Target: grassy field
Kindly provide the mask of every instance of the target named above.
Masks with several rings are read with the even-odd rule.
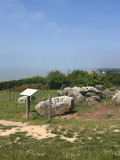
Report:
[[[109,100],[103,100],[102,105],[107,102],[106,106],[107,112],[102,113],[101,108],[93,107],[85,105],[86,106],[81,106],[75,105],[74,112],[78,114],[76,114],[76,118],[73,116],[70,118],[65,117],[64,119],[60,118],[53,118],[51,122],[48,122],[48,118],[44,118],[39,116],[35,111],[34,107],[40,99],[47,98],[48,94],[57,95],[56,90],[45,90],[44,92],[40,91],[35,95],[35,99],[31,103],[31,107],[30,124],[42,125],[43,124],[49,124],[49,129],[52,133],[56,134],[56,137],[39,140],[35,139],[31,137],[27,137],[25,132],[17,132],[8,136],[0,136],[0,159],[5,160],[120,160],[120,128],[119,111],[119,107],[111,106]],[[5,92],[0,93],[0,119],[15,121],[26,122],[25,111],[25,104],[18,104],[17,100],[20,94],[12,92],[10,97],[10,101],[8,101],[8,97],[7,91],[3,91]],[[68,138],[76,137],[74,142],[70,142],[64,139],[61,139],[61,135]],[[6,126],[0,125],[0,130],[6,130],[11,128],[11,126]],[[113,118],[117,116],[117,119]]]

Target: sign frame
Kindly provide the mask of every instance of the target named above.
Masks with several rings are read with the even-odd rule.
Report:
[[[33,96],[37,91],[38,93],[38,89],[33,89],[27,88],[27,89],[20,93],[20,95],[24,96],[28,96],[26,98],[26,117],[29,122],[29,120],[30,106],[30,97]]]

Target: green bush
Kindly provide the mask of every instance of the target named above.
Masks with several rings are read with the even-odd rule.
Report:
[[[70,72],[66,75],[59,71],[60,70],[56,70],[54,71],[49,72],[47,76],[45,77],[40,76],[36,76],[31,78],[28,78],[17,80],[2,82],[0,82],[0,90],[2,90],[14,88],[20,86],[36,84],[41,84],[41,86],[45,86],[45,88],[50,89],[60,89],[62,85],[62,84],[66,84],[66,86],[71,86],[69,87],[78,86],[80,87],[89,85],[90,86],[94,86],[98,84],[102,84],[107,88],[111,87],[112,86],[120,86],[120,73],[116,72],[106,72],[106,74],[99,74],[93,70],[92,73],[88,73],[87,71],[75,70],[74,71],[70,73]]]
[[[67,82],[67,80],[66,75],[57,70],[55,71],[53,71],[49,72],[49,73],[46,78],[47,85],[49,89],[60,89],[62,85],[62,84],[66,84]]]

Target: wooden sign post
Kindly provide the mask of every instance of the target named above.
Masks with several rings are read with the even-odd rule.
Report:
[[[28,95],[26,98],[26,117],[29,122],[29,118],[30,108],[30,97]]]
[[[26,117],[29,122],[29,120],[30,106],[30,97],[38,91],[37,89],[27,89],[21,93],[20,94],[20,95],[27,96],[26,99]]]
[[[49,95],[49,109],[48,118],[50,122],[52,115],[52,95]]]

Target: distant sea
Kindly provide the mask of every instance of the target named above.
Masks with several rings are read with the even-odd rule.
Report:
[[[35,70],[37,69],[31,70],[27,70],[11,69],[0,69],[0,82],[3,81],[18,80],[23,78],[27,78],[35,76],[43,76],[43,77],[47,75],[50,71],[55,70],[57,69],[55,69],[47,70],[43,69],[37,70],[39,69]],[[91,72],[92,70],[96,70],[98,69],[89,68],[91,69],[85,68],[81,68],[78,70],[84,70],[88,72]],[[68,69],[58,69],[59,70],[63,73],[67,74],[68,73]],[[71,72],[75,69],[70,69],[69,72]]]
[[[18,79],[27,78],[35,76],[46,76],[48,73],[48,71],[42,70],[44,71],[38,70],[24,70],[10,69],[0,69],[0,82],[3,81],[18,80]]]

